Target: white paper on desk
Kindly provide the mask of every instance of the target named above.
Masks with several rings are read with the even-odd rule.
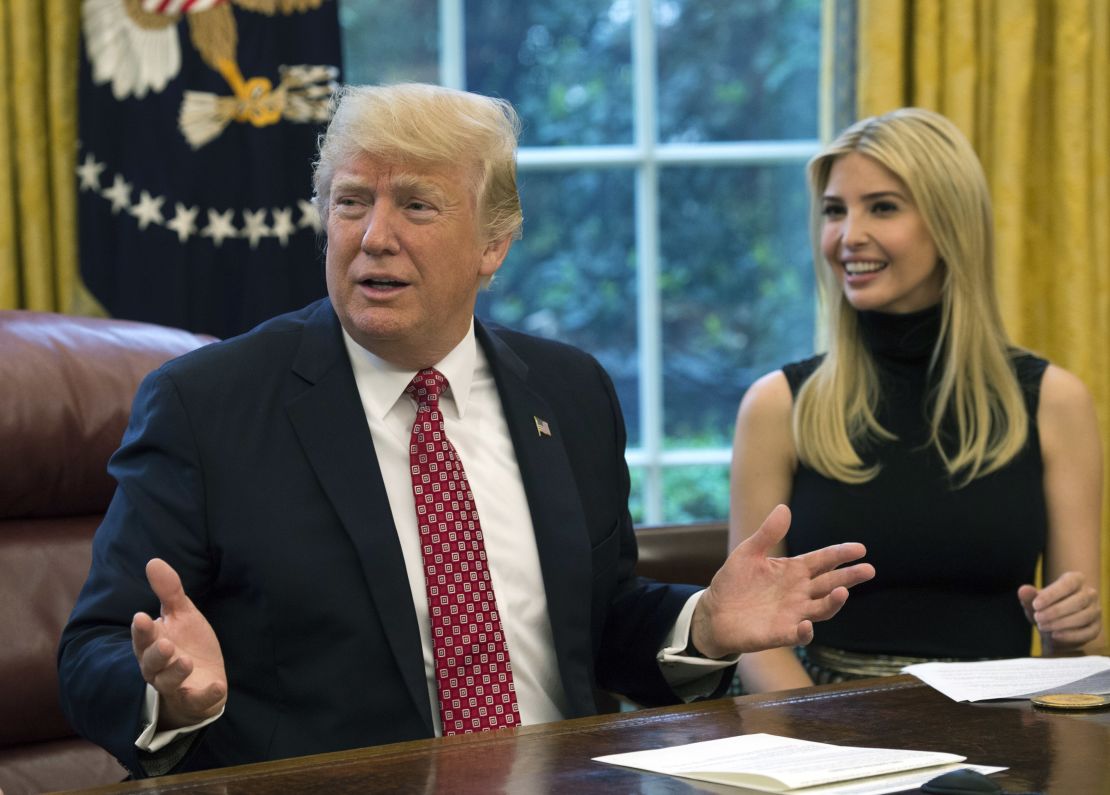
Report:
[[[1096,676],[1102,674],[1110,675],[1110,658],[1103,656],[1087,656],[1064,658],[1022,658],[992,661],[944,663],[939,662],[910,665],[901,670],[905,673],[911,674],[955,701],[978,701],[990,699],[1020,699],[1047,692],[1080,692],[1077,688],[1082,684],[1081,692],[1095,693],[1110,693],[1110,679]],[[1099,686],[1103,689],[1090,689]]]
[[[914,770],[925,774],[921,782],[940,774],[938,767],[963,761],[964,757],[948,753],[841,746],[763,734],[751,734],[658,749],[597,757],[596,761],[676,776],[770,792],[786,792],[839,783],[871,784],[873,788],[852,790],[861,793],[897,792],[898,786],[892,789],[874,788],[879,782],[866,782],[862,779]],[[820,793],[846,793],[850,790],[824,790]]]
[[[885,775],[787,791],[787,795],[885,795],[889,793],[899,793],[920,787],[933,778],[958,769],[971,769],[986,775],[1005,770],[1008,768],[965,764],[950,764],[899,773]],[[751,788],[738,788],[738,792],[752,792]]]
[[[1071,693],[1110,694],[1110,667],[1081,679],[1070,682],[1063,686],[1053,687],[1026,694],[1023,698],[1054,693]]]

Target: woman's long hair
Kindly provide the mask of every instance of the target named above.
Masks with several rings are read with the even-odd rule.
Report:
[[[992,210],[983,170],[969,142],[951,121],[933,112],[916,108],[905,108],[856,122],[809,162],[807,172],[811,196],[811,240],[828,345],[826,358],[799,391],[793,417],[794,436],[800,461],[823,475],[847,483],[865,483],[878,473],[878,465],[865,465],[858,451],[874,443],[895,438],[875,417],[881,392],[875,363],[861,341],[857,312],[847,301],[840,282],[821,252],[822,200],[834,161],[855,151],[880,163],[903,181],[935,245],[944,271],[941,304],[941,331],[929,364],[935,386],[929,400],[930,438],[954,481],[962,486],[1007,464],[1024,447],[1028,432],[1028,412],[1010,358],[995,291]]]

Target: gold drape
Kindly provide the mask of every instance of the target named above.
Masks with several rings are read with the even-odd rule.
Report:
[[[71,0],[0,0],[0,308],[22,308],[85,314],[103,314],[79,281],[77,263],[76,163],[79,5]]]
[[[1011,338],[1077,374],[1093,392],[1099,417],[1104,455],[1110,444],[1110,156],[1110,2],[1098,0],[859,0],[857,100],[861,118],[907,105],[927,107],[951,117],[969,137],[980,156],[990,184],[996,216],[998,280],[1002,310]],[[1110,616],[1110,470],[1104,472],[1101,590],[1105,617]]]

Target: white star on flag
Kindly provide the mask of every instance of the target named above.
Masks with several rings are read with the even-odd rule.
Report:
[[[244,224],[242,232],[242,236],[248,238],[252,249],[256,249],[260,240],[270,235],[270,228],[265,224],[266,208],[255,211],[243,209]]]
[[[290,235],[296,231],[296,228],[292,221],[292,208],[286,207],[284,208],[273,208],[272,212],[273,216],[272,235],[278,238],[282,246],[286,246]]]
[[[197,231],[195,221],[200,208],[194,207],[187,207],[178,201],[175,205],[175,215],[173,219],[165,224],[168,228],[176,232],[180,243],[184,243]]]
[[[207,211],[208,224],[201,232],[202,236],[211,238],[216,246],[220,247],[224,239],[237,236],[238,232],[232,220],[233,208],[220,213],[210,207]]]
[[[297,202],[302,215],[298,223],[298,228],[310,227],[317,232],[322,231],[322,223],[318,211],[312,202],[302,199]]]
[[[92,190],[97,191],[100,189],[100,175],[107,164],[98,162],[91,153],[87,153],[84,162],[77,167],[76,171],[80,180],[80,191]]]
[[[112,186],[106,189],[102,192],[102,196],[110,200],[112,205],[111,210],[114,216],[122,209],[130,207],[130,197],[132,186],[123,179],[122,175],[116,174],[114,178]]]
[[[128,211],[138,219],[139,230],[145,229],[149,224],[154,223],[160,225],[164,223],[164,217],[160,209],[166,198],[161,196],[152,197],[147,190],[142,190],[139,202]]]

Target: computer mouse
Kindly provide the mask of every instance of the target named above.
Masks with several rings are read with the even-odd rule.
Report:
[[[970,769],[960,769],[937,776],[921,786],[921,791],[933,795],[997,795],[1003,792],[1001,786],[983,774]]]

